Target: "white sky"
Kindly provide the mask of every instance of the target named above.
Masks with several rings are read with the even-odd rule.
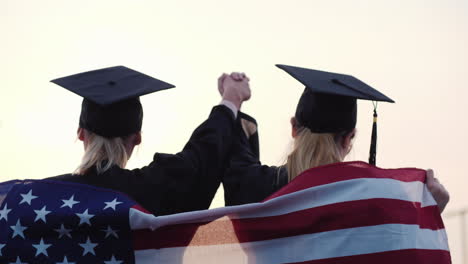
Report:
[[[303,87],[273,65],[280,63],[351,74],[363,80],[395,100],[396,104],[379,104],[379,140],[377,162],[380,167],[409,167],[432,168],[451,193],[452,200],[446,211],[452,211],[468,207],[468,199],[465,194],[468,178],[463,167],[468,163],[467,122],[468,107],[465,101],[468,96],[465,82],[468,75],[468,2],[460,0],[396,0],[392,1],[368,0],[300,0],[280,1],[270,0],[206,1],[48,1],[0,0],[0,70],[1,74],[0,119],[0,154],[2,169],[0,181],[18,178],[41,178],[70,172],[77,166],[82,154],[82,144],[75,140],[81,98],[50,83],[53,78],[88,70],[117,65],[125,65],[174,84],[178,88],[147,96],[142,99],[145,111],[143,143],[129,163],[129,169],[149,163],[154,152],[175,153],[183,147],[195,127],[205,119],[213,105],[219,102],[215,79],[223,72],[244,71],[251,77],[252,99],[244,105],[244,111],[256,117],[259,123],[262,158],[265,164],[281,164],[290,143],[289,122]],[[349,160],[367,160],[372,114],[372,103],[362,101],[359,105],[358,136]],[[446,218],[455,264],[460,260],[459,219]],[[213,206],[221,206],[223,201],[219,195]]]

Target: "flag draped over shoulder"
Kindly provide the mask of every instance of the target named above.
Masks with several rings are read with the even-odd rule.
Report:
[[[48,181],[12,181],[0,185],[0,263],[201,263],[312,263],[316,264],[343,263],[451,263],[445,230],[436,204],[425,185],[425,171],[416,169],[380,169],[361,162],[349,162],[330,165],[311,169],[298,176],[289,184],[261,203],[243,205],[157,217],[150,214],[124,195],[115,192],[77,184],[60,183]]]
[[[361,162],[336,163],[335,164],[311,169],[296,177],[293,181],[261,203],[243,205],[147,219],[133,225],[135,238],[136,258],[145,263],[310,263],[316,264],[367,263],[425,263],[444,264],[451,263],[446,233],[436,204],[425,185],[425,171],[417,169],[380,169]],[[141,213],[136,211],[132,216],[142,220]]]

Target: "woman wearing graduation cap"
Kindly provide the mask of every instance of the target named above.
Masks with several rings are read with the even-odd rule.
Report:
[[[212,109],[210,116],[194,132],[182,151],[174,155],[168,154],[156,153],[148,166],[128,171],[125,166],[135,146],[141,143],[141,132],[143,110],[138,96],[175,87],[170,84],[122,66],[118,66],[72,75],[51,81],[83,97],[78,133],[78,137],[84,144],[85,152],[81,163],[74,173],[53,177],[49,179],[87,184],[116,190],[127,194],[146,209],[157,215],[162,215],[208,208],[220,183],[220,177],[227,166],[227,160],[231,147],[237,111],[244,100],[248,100],[250,96],[248,81],[235,82],[231,80],[224,81],[222,103]]]
[[[234,145],[229,168],[223,178],[226,205],[236,205],[262,201],[303,172],[313,167],[342,162],[351,149],[356,130],[355,128],[357,115],[357,99],[390,102],[394,101],[363,82],[352,76],[297,67],[285,65],[276,65],[306,86],[297,106],[295,116],[291,118],[292,136],[294,140],[293,151],[288,155],[286,165],[278,167],[262,165],[259,159],[259,153],[258,136],[255,119],[243,113],[239,113],[236,144]],[[437,202],[442,212],[449,200],[449,194],[441,184],[434,178],[432,170],[427,170],[427,185]],[[375,108],[373,129],[369,163],[375,166],[376,152],[376,138],[377,134],[376,125],[377,114]],[[243,76],[233,74],[232,78],[238,81],[243,81]]]

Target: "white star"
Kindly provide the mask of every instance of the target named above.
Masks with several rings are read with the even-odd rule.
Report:
[[[80,202],[75,200],[74,199],[74,195],[73,195],[67,200],[62,200],[63,204],[61,207],[61,208],[64,207],[68,207],[72,209],[72,207],[76,204]]]
[[[36,248],[36,255],[34,256],[38,256],[40,254],[45,254],[43,255],[48,256],[47,249],[53,244],[44,244],[44,242],[42,238],[41,239],[39,244],[33,244],[32,246]]]
[[[97,243],[91,243],[91,242],[88,236],[86,243],[80,244],[82,243],[78,244],[84,249],[83,256],[84,256],[88,253],[95,255],[94,248],[95,247],[99,244]]]
[[[55,264],[75,264],[75,262],[68,262],[67,258],[68,257],[64,256],[64,260],[62,262],[58,262]]]
[[[22,237],[24,239],[25,237],[23,231],[28,228],[24,226],[21,226],[20,220],[18,218],[16,225],[14,226],[10,226],[11,228],[14,232],[12,236],[12,238],[16,237],[18,235]]]
[[[117,260],[116,260],[114,255],[113,254],[111,258],[109,261],[105,261],[104,260],[105,264],[119,264],[123,263],[123,261]]]
[[[88,209],[87,209],[81,214],[77,214],[79,213],[75,214],[80,218],[80,222],[79,225],[83,225],[81,224],[85,223],[89,225],[91,225],[90,220],[90,219],[95,216],[91,214],[88,214]]]
[[[28,203],[30,206],[32,200],[37,198],[39,196],[36,196],[32,195],[32,190],[31,190],[26,194],[20,194],[23,198],[19,204],[26,203]]]
[[[2,250],[4,246],[5,248],[5,244],[0,244],[0,256],[2,256]]]
[[[19,255],[16,260],[16,262],[12,263],[14,262],[10,262],[10,264],[28,264],[26,263],[21,262],[20,257],[19,259]]]
[[[62,223],[60,229],[54,229],[55,231],[59,233],[59,239],[63,237],[61,236],[68,236],[66,237],[72,238],[70,232],[71,231],[73,230],[71,229],[66,229]]]
[[[123,202],[118,202],[116,198],[113,201],[109,202],[105,202],[106,205],[103,210],[107,209],[108,208],[112,208],[115,212],[116,208],[116,205],[120,204]]]
[[[12,210],[7,208],[7,204],[5,202],[5,207],[4,205],[3,209],[0,210],[0,220],[5,219],[7,222],[8,220],[8,213]]]
[[[118,238],[118,236],[116,232],[118,230],[114,230],[110,228],[112,227],[108,226],[107,229],[103,229],[102,231],[106,232],[106,234],[105,238],[106,238],[111,235],[115,237],[116,238]]]
[[[52,211],[48,211],[47,212],[46,207],[45,205],[41,210],[34,210],[34,211],[37,215],[35,219],[35,222],[39,221],[37,220],[42,220],[45,224],[46,222],[46,215],[50,213]]]

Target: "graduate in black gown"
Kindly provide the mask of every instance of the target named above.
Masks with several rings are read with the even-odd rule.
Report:
[[[131,170],[125,169],[126,162],[130,157],[134,147],[140,143],[143,110],[138,96],[174,87],[170,84],[122,66],[118,66],[72,75],[51,81],[83,97],[82,108],[79,122],[78,137],[84,144],[85,152],[82,162],[74,173],[57,176],[48,179],[87,184],[112,189],[125,193],[155,215],[164,215],[208,208],[220,183],[221,178],[227,165],[228,155],[231,151],[237,110],[242,102],[250,97],[249,81],[237,82],[235,86],[227,82],[223,86],[223,102],[213,108],[208,118],[195,130],[182,151],[176,154],[156,153],[149,164],[141,168]],[[221,84],[225,74],[219,80]]]
[[[257,124],[255,119],[243,113],[239,113],[236,125],[236,136],[229,167],[223,178],[223,183],[226,205],[237,205],[262,201],[285,185],[301,173],[310,168],[333,163],[342,162],[351,149],[356,130],[357,106],[356,99],[376,101],[393,102],[393,100],[361,81],[352,76],[321,71],[285,65],[276,65],[306,86],[297,106],[295,116],[291,118],[292,136],[294,140],[294,149],[288,156],[286,164],[280,167],[263,165],[260,160]],[[432,170],[427,170],[428,179],[427,184],[442,212],[448,202],[449,194],[433,175]],[[377,120],[376,104],[375,103],[374,120],[369,163],[375,165],[376,154]],[[234,76],[236,80],[241,81],[243,76]]]

